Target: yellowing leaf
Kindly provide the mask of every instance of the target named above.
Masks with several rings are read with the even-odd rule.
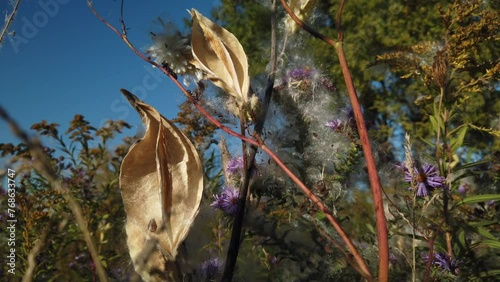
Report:
[[[183,242],[198,212],[203,189],[203,174],[201,161],[195,148],[186,136],[168,120],[162,116],[152,107],[141,101],[135,96],[122,88],[122,92],[131,104],[139,113],[146,128],[145,136],[130,148],[121,165],[120,180],[120,187],[125,209],[127,216],[126,229],[130,254],[137,272],[147,281],[161,281],[164,277],[155,279],[151,273],[161,272],[165,273],[166,261],[175,259],[179,245]]]
[[[195,60],[194,65],[206,73],[207,77],[216,85],[235,98],[239,108],[248,101],[249,81],[248,66],[247,57],[241,45],[235,36],[225,29],[214,23],[194,9],[192,9],[191,14],[193,20],[192,27],[192,52]]]

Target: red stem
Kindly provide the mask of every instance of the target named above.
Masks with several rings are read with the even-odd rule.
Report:
[[[313,29],[296,17],[287,4],[285,0],[280,0],[285,10],[297,24],[317,38],[321,39],[328,44],[336,48],[338,57],[353,110],[367,166],[370,183],[376,216],[376,222],[378,239],[379,255],[379,281],[388,281],[389,265],[389,255],[388,238],[385,214],[383,204],[382,190],[373,154],[361,109],[343,49],[342,42],[337,42],[318,32]],[[339,8],[337,24],[339,40],[342,40],[344,36],[340,26],[341,16],[344,0],[342,0]]]
[[[207,112],[181,84],[170,72],[144,55],[135,48],[128,39],[125,32],[120,32],[97,13],[90,0],[87,0],[87,4],[98,19],[100,20],[121,38],[139,57],[159,69],[171,78],[171,79],[189,100],[208,120],[225,132],[248,143],[258,147],[268,154],[299,187],[325,215],[328,220],[337,231],[346,244],[362,272],[360,273],[367,281],[373,281],[373,278],[369,269],[366,263],[356,247],[333,216],[331,212],[324,205],[307,187],[307,186],[298,179],[268,147],[264,144],[262,140],[257,141],[237,133],[222,124]]]

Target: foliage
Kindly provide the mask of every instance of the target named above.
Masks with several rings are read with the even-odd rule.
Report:
[[[334,50],[301,30],[289,32],[284,11],[277,12],[277,58],[272,77],[276,81],[268,91],[270,77],[264,75],[273,68],[269,47],[271,7],[267,1],[225,1],[213,12],[215,19],[229,31],[223,30],[193,10],[197,33],[191,47],[185,38],[178,45],[179,50],[195,49],[189,71],[204,69],[201,73],[171,73],[177,68],[160,54],[176,55],[163,49],[161,33],[154,37],[156,66],[167,67],[169,77],[184,75],[209,80],[229,95],[217,93],[200,80],[181,106],[176,122],[196,146],[203,159],[205,181],[200,211],[182,247],[173,271],[181,271],[182,279],[197,281],[219,280],[232,250],[230,243],[236,231],[242,233],[237,245],[237,266],[233,276],[236,281],[356,281],[363,277],[351,253],[345,250],[345,240],[326,218],[331,213],[359,251],[372,273],[376,274],[379,260],[377,231],[361,139],[353,112],[344,95],[346,91]],[[342,14],[343,45],[364,111],[383,184],[390,251],[389,281],[472,281],[493,280],[499,276],[500,155],[498,34],[500,19],[497,1],[379,1],[356,0],[346,2]],[[82,206],[108,275],[119,280],[130,278],[132,269],[123,270],[128,259],[122,222],[124,215],[117,185],[119,166],[132,140],[127,139],[112,152],[109,143],[128,124],[110,121],[104,128],[94,128],[78,114],[63,136],[58,132],[59,125],[43,122],[32,126],[38,133],[56,143],[46,150],[61,177]],[[65,202],[33,168],[27,145],[1,144],[2,157],[10,154],[24,176],[20,183],[22,199],[20,220],[23,258],[31,251],[39,235],[48,232],[48,239],[39,257],[36,279],[41,280],[91,280],[95,275],[78,228],[72,221]],[[304,20],[326,35],[336,38],[338,1],[317,1]],[[221,138],[222,131],[256,139],[277,155],[291,172],[284,172],[276,158],[259,153],[251,159],[253,148]],[[311,192],[326,208],[322,209],[289,178],[292,173],[310,188]],[[251,93],[245,95],[248,70],[251,77]],[[246,206],[242,223],[237,216],[243,202]],[[265,125],[257,112],[266,109]],[[246,186],[249,190],[248,197],[242,199]],[[245,52],[248,56],[249,71],[244,58]],[[255,129],[264,124],[262,133]],[[244,54],[236,43],[243,45]],[[270,93],[269,105],[264,104]]]
[[[123,121],[110,121],[100,129],[91,126],[81,115],[75,115],[68,128],[62,135],[59,131],[60,125],[44,121],[33,125],[32,129],[39,133],[52,147],[46,147],[46,153],[51,157],[51,164],[56,170],[69,190],[80,204],[97,247],[100,256],[109,276],[119,280],[124,279],[128,268],[127,259],[123,255],[125,241],[123,227],[124,214],[118,187],[118,177],[120,164],[132,139],[127,137],[124,143],[111,151],[108,144],[125,128],[131,127]],[[26,259],[28,255],[39,242],[40,235],[47,232],[47,241],[42,243],[42,250],[36,258],[38,265],[33,277],[35,281],[66,280],[92,281],[95,276],[95,270],[79,228],[75,223],[65,201],[33,167],[33,163],[37,161],[32,158],[27,147],[23,144],[0,144],[0,150],[3,157],[11,155],[9,163],[11,167],[17,167],[18,205],[17,224],[20,228],[16,230],[18,255],[21,259],[15,272],[20,276],[24,273],[28,263]],[[6,195],[2,193],[2,202],[6,203]],[[2,248],[7,247],[7,243],[2,240]],[[7,273],[5,267],[2,272]]]

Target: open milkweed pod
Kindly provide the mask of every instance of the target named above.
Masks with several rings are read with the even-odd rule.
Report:
[[[193,19],[192,26],[192,37],[191,41],[194,64],[197,68],[201,69],[212,82],[230,95],[234,97],[239,107],[246,103],[248,99],[249,83],[248,64],[247,57],[241,45],[238,40],[232,33],[221,27],[202,15],[197,10],[192,9],[190,13]]]
[[[298,18],[303,21],[307,20],[310,15],[316,4],[316,0],[290,0],[289,3],[289,7]],[[286,30],[292,34],[296,32],[298,28],[298,26],[292,18],[286,14],[285,23]]]
[[[203,174],[202,163],[194,146],[184,134],[168,120],[159,114],[154,108],[143,102],[126,90],[122,89],[122,93],[139,113],[146,128],[146,132],[143,138],[132,146],[122,162],[120,174],[120,186],[125,210],[127,215],[126,230],[128,238],[127,243],[136,270],[146,281],[156,281],[150,277],[150,273],[164,272],[166,261],[175,259],[179,245],[183,242],[198,212],[203,190]]]

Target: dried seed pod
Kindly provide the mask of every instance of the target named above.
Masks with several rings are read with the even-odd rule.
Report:
[[[139,113],[146,128],[145,136],[132,146],[122,162],[120,176],[120,184],[121,192],[127,217],[126,229],[127,233],[129,250],[136,270],[146,281],[156,281],[149,273],[165,270],[165,259],[158,259],[163,256],[166,260],[174,260],[177,254],[177,248],[185,238],[198,212],[203,189],[203,176],[202,163],[194,146],[185,135],[168,120],[162,116],[152,107],[141,101],[135,96],[122,88],[122,92],[131,104]],[[152,242],[156,242],[154,248],[150,248]]]
[[[238,107],[241,108],[248,100],[248,93],[250,84],[247,57],[239,41],[232,33],[221,27],[202,15],[194,9],[190,12],[193,20],[192,27],[192,37],[191,41],[194,60],[193,64],[199,69],[203,71],[212,82],[234,98]]]

